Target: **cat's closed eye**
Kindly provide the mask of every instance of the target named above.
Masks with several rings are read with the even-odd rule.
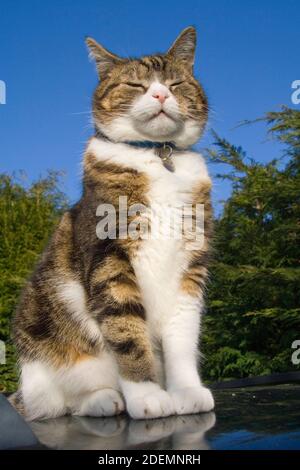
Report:
[[[124,84],[130,87],[137,88],[141,89],[141,90],[145,91],[147,90],[146,86],[139,82],[128,82],[124,83]]]
[[[173,89],[178,86],[186,82],[184,81],[186,80],[177,80],[177,81],[170,83],[169,86],[170,89]]]

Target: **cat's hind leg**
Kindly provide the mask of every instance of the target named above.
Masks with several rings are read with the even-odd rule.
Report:
[[[22,367],[21,374],[21,387],[20,392],[22,397],[25,417],[29,420],[37,420],[49,418],[54,418],[66,414],[67,409],[66,407],[64,395],[55,378],[55,375],[52,369],[48,366],[39,361],[35,361],[24,364]]]
[[[59,381],[65,395],[66,403],[70,413],[79,416],[87,416],[100,417],[117,415],[124,411],[125,407],[124,401],[119,389],[118,379],[117,366],[112,356],[106,351],[102,351],[99,357],[84,356],[83,358],[59,376]]]
[[[99,357],[83,355],[76,362],[69,366],[64,366],[56,369],[40,361],[31,362],[23,365],[21,376],[21,391],[26,418],[30,420],[37,420],[58,417],[67,414],[73,414],[83,416],[112,416],[121,413],[125,407],[118,383],[117,367],[111,355],[107,351],[102,351]]]

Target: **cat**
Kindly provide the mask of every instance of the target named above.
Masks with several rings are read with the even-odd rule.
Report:
[[[83,164],[83,190],[81,199],[63,215],[33,274],[24,288],[13,322],[13,334],[21,370],[19,391],[11,397],[11,402],[24,413],[27,420],[37,420],[71,414],[82,416],[114,416],[126,410],[133,419],[147,419],[211,411],[215,404],[210,390],[203,385],[198,370],[198,342],[208,268],[212,234],[211,181],[202,156],[190,148],[201,137],[207,121],[208,103],[204,90],[193,74],[196,34],[192,26],[182,31],[166,53],[137,58],[120,58],[88,37],[86,42],[99,74],[99,81],[93,97],[93,116],[96,134],[87,143]],[[98,236],[99,208],[113,205],[118,223],[124,214],[119,207],[119,196],[126,197],[128,207],[140,206],[145,219],[149,219],[148,209],[154,205],[160,222],[164,222],[167,208],[172,208],[177,215],[186,203],[192,206],[191,220],[195,223],[195,206],[200,203],[204,209],[204,237],[200,240],[188,232],[182,237],[165,237],[161,228],[158,237],[124,236],[124,222],[116,237]],[[141,219],[141,213],[129,213],[125,228]],[[143,234],[142,224],[136,223],[136,233]]]

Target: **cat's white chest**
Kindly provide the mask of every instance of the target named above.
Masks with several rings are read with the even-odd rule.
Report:
[[[164,323],[173,312],[178,298],[180,281],[183,272],[187,267],[187,261],[188,255],[184,247],[184,240],[171,232],[174,225],[172,216],[181,218],[182,209],[192,203],[193,190],[200,184],[202,180],[207,182],[209,178],[204,160],[199,154],[189,151],[175,152],[172,157],[175,168],[174,172],[168,171],[164,166],[154,150],[133,148],[125,144],[107,142],[92,138],[87,150],[95,155],[99,161],[110,162],[125,167],[133,168],[139,173],[147,176],[149,183],[147,197],[150,208],[153,209],[154,220],[151,215],[151,231],[147,239],[143,239],[137,252],[132,262],[141,291],[143,302],[146,309],[147,322],[154,337],[159,336]],[[171,224],[171,228],[167,237],[165,233]],[[153,226],[156,230],[153,237]]]
[[[171,172],[164,168],[161,162],[144,167],[150,180],[150,188],[147,196],[152,210],[151,217],[151,232],[149,237],[143,241],[133,262],[135,271],[142,295],[146,311],[148,324],[153,337],[159,337],[162,328],[174,311],[178,297],[180,280],[183,272],[187,267],[188,257],[183,238],[181,223],[183,219],[184,211],[193,203],[193,190],[202,177],[207,176],[202,160],[195,154],[190,153],[173,156],[175,171]]]

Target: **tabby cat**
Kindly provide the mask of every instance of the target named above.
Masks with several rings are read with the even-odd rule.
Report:
[[[41,419],[70,414],[85,416],[112,416],[125,410],[134,419],[145,419],[210,411],[214,406],[213,394],[202,384],[198,370],[198,342],[208,268],[212,222],[210,196],[211,182],[202,156],[189,148],[200,138],[207,120],[208,106],[204,91],[193,75],[196,33],[194,28],[190,27],[182,31],[167,53],[135,58],[119,58],[90,38],[85,39],[100,76],[93,100],[94,137],[89,140],[84,155],[83,193],[78,203],[65,213],[23,292],[13,323],[14,338],[19,358],[21,374],[19,391],[11,397],[11,402],[20,409],[29,420]],[[165,229],[160,228],[156,237],[152,236],[149,209],[155,207],[156,218],[161,223],[170,208],[177,216],[186,203],[193,208],[189,218],[197,225],[195,205],[204,206],[204,235],[201,240],[187,232],[181,237],[165,236]],[[105,220],[102,206],[115,208],[116,236],[112,236],[113,229],[107,231],[110,236],[99,236],[99,222]],[[126,199],[127,208],[140,207],[139,211],[128,210],[124,225],[124,210],[119,208],[120,196]],[[143,237],[142,217],[150,223],[150,235]],[[135,224],[137,236],[124,236],[126,229]]]

